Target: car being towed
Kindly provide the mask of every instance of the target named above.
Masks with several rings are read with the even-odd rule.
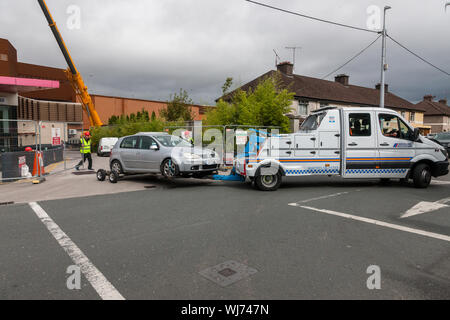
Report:
[[[194,147],[191,143],[179,137],[160,132],[142,132],[137,134],[120,138],[112,150],[110,160],[110,166],[111,170],[122,174],[131,173],[160,173],[166,177],[185,176],[189,176],[200,177],[212,174],[218,170],[220,163],[220,158],[218,154],[212,150]]]

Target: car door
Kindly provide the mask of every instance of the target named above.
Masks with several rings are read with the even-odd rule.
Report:
[[[354,111],[348,110],[344,112],[344,134],[345,140],[344,144],[343,167],[344,176],[350,178],[366,178],[378,176],[377,143],[377,136],[375,116],[375,111]]]
[[[415,156],[415,144],[413,141],[414,132],[397,114],[378,112],[378,121],[379,163],[381,175],[385,177],[394,177],[401,178],[405,177],[410,166],[412,158]]]
[[[120,146],[120,158],[124,167],[124,170],[134,169],[138,168],[138,145],[139,137],[137,136],[131,136],[123,139]]]
[[[152,172],[159,171],[160,167],[161,159],[161,155],[160,148],[157,142],[152,137],[146,136],[141,136],[139,142],[139,169],[144,170],[150,171]]]

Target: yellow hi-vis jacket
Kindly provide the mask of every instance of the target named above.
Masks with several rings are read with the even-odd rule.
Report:
[[[87,141],[83,138],[80,139],[81,143],[80,152],[83,154],[91,153],[91,140]]]

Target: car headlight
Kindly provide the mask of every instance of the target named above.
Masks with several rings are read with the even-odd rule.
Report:
[[[183,157],[189,160],[199,160],[202,158],[199,155],[191,153],[185,153],[184,152]]]
[[[448,157],[448,153],[446,149],[441,149],[441,151],[444,155],[447,159]]]

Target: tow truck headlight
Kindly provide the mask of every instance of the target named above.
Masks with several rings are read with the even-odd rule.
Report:
[[[183,157],[189,160],[201,160],[201,157],[199,155],[191,153],[185,153],[184,152]]]
[[[448,157],[448,151],[447,153],[446,149],[440,149],[440,150],[444,155],[447,159]]]

